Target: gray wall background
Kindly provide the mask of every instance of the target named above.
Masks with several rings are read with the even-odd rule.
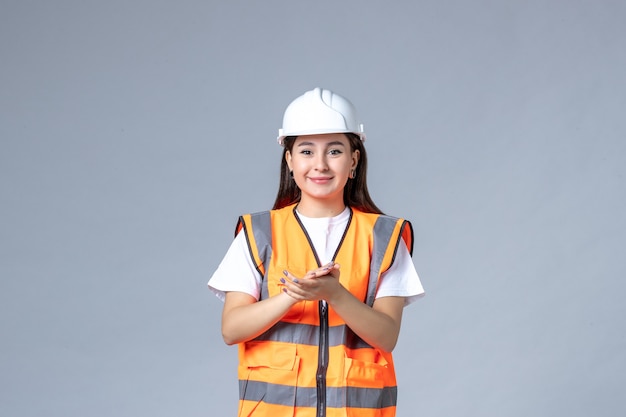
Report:
[[[397,356],[400,392],[398,416],[623,416],[626,412],[625,263],[626,2],[615,0],[362,2],[240,1],[0,1],[0,416],[179,416],[236,415],[236,348],[223,345],[219,328],[221,304],[206,288],[206,282],[228,247],[238,214],[269,208],[275,195],[281,148],[274,142],[284,108],[293,98],[318,85],[350,97],[360,111],[368,136],[371,193],[385,212],[412,220],[417,234],[414,260],[428,295],[406,310]]]

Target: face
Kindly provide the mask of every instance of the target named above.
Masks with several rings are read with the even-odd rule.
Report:
[[[293,173],[294,180],[301,191],[301,204],[312,202],[334,205],[339,204],[343,205],[343,190],[350,175],[351,170],[356,169],[359,158],[359,150],[351,151],[349,139],[343,134],[338,133],[334,134],[312,135],[297,137],[291,150],[286,152],[285,157],[289,168]]]

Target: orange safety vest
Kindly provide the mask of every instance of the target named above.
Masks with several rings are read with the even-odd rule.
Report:
[[[338,416],[383,417],[395,416],[397,393],[395,372],[391,353],[370,346],[351,330],[337,314],[322,301],[303,301],[294,305],[277,324],[255,339],[239,344],[239,416],[291,416],[334,417]],[[392,265],[399,242],[403,241],[412,254],[413,232],[409,221],[384,215],[365,213],[351,208],[350,219],[333,260],[341,265],[340,283],[350,292],[369,306],[373,305],[380,276]],[[260,299],[280,294],[282,271],[288,270],[296,276],[302,276],[309,271],[322,265],[296,212],[294,204],[281,209],[245,215],[239,218],[236,234],[243,229],[252,258],[262,279]]]

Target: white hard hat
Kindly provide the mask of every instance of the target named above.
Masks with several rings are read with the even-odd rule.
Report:
[[[279,130],[278,143],[282,145],[284,137],[334,133],[356,133],[364,142],[365,136],[363,129],[363,125],[359,123],[354,105],[344,97],[325,89],[315,88],[292,101],[286,109],[283,118],[283,126]]]

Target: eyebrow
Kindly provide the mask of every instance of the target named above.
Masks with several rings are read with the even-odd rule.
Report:
[[[336,146],[338,145],[346,147],[345,146],[345,144],[343,142],[339,141],[331,141],[326,144],[326,147],[332,146]],[[305,146],[313,146],[316,144],[312,142],[302,142],[297,145],[298,147]]]

